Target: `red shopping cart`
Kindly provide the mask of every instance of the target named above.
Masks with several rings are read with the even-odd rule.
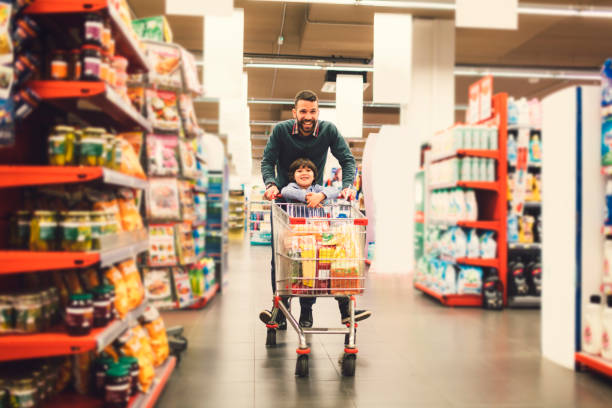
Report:
[[[345,334],[344,356],[341,360],[343,376],[353,376],[355,371],[356,355],[358,351],[356,346],[355,295],[364,294],[365,272],[365,238],[367,218],[347,201],[336,200],[319,208],[310,208],[303,204],[275,203],[272,208],[273,235],[275,256],[276,280],[276,288],[272,318],[268,324],[266,346],[276,345],[276,316],[281,312],[297,333],[299,338],[298,358],[296,365],[296,376],[308,376],[308,357],[310,350],[306,341],[306,334]],[[348,297],[350,320],[346,327],[336,328],[302,328],[281,299],[289,299],[293,297]]]

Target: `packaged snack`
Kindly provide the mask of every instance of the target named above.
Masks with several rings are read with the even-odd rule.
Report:
[[[149,343],[145,343],[141,340],[140,336],[135,333],[135,329],[141,326],[135,326],[135,327],[125,332],[118,340],[121,345],[121,352],[127,356],[136,357],[140,368],[139,379],[140,387],[143,392],[147,392],[155,377],[154,364],[154,356]]]
[[[106,269],[104,273],[105,276],[108,280],[114,286],[115,290],[115,299],[114,303],[115,309],[121,318],[124,318],[127,314],[130,308],[130,304],[128,296],[128,289],[126,283],[120,270],[114,267],[109,267],[111,268]]]
[[[179,267],[172,268],[172,269],[176,298],[180,307],[184,307],[191,303],[193,299],[189,277],[189,275],[184,269]]]
[[[180,47],[182,58],[183,77],[185,84],[185,88],[193,93],[197,94],[201,94],[203,91],[202,86],[200,82],[200,76],[198,72],[195,59],[193,54],[187,51],[182,47]]]
[[[180,124],[177,105],[177,96],[175,92],[148,89],[146,92],[146,96],[148,101],[147,105],[148,117],[151,121],[155,129],[162,131],[178,132]]]
[[[181,114],[186,136],[193,136],[197,134],[198,128],[198,123],[193,104],[193,100],[191,95],[185,94],[181,94],[179,98],[179,102]]]
[[[133,148],[132,145],[125,140],[119,138],[121,150],[121,157],[120,172],[137,178],[146,179],[146,176],[142,167],[140,161]]]
[[[195,220],[196,216],[195,212],[194,197],[193,190],[190,183],[184,180],[179,180],[179,196],[181,208],[182,218],[186,221],[191,221]]]
[[[195,247],[191,225],[187,223],[179,223],[175,225],[175,234],[177,246],[177,250],[180,262],[183,265],[193,264],[196,260]]]
[[[508,215],[507,224],[507,232],[508,242],[510,243],[519,242],[519,217],[513,213]]]
[[[152,307],[148,307],[145,311],[144,316],[144,325],[150,337],[151,344],[155,357],[155,365],[158,366],[165,361],[169,354],[169,349],[167,335],[165,325],[163,320],[156,308]]]
[[[177,260],[174,235],[174,228],[172,224],[149,224],[149,266],[173,266],[177,264]]]
[[[135,199],[133,190],[127,189],[121,189],[119,192],[119,206],[123,230],[128,231],[133,231],[140,230],[144,228],[143,222]]]
[[[197,161],[195,153],[191,144],[186,141],[181,139],[179,142],[179,149],[181,161],[182,171],[182,176],[190,178],[198,178],[200,175],[197,168]]]
[[[119,205],[117,200],[111,195],[107,194],[100,197],[100,201],[95,201],[93,205],[94,210],[106,212],[107,217],[106,234],[115,234],[121,232],[123,232],[123,228],[121,220],[121,215]]]
[[[314,260],[316,256],[315,254],[316,250],[316,241],[314,236],[304,236],[300,237],[299,244],[300,254],[302,259],[309,259],[311,260],[302,261],[302,285],[308,288],[314,288],[316,275],[316,263]]]
[[[161,307],[170,305],[172,301],[172,287],[170,271],[166,268],[160,269],[143,268],[143,274],[144,286],[147,300],[148,299]]]
[[[534,243],[534,236],[533,229],[535,221],[534,217],[529,215],[525,215],[519,218],[519,228],[518,241],[522,243]]]
[[[140,157],[144,137],[142,132],[125,132],[118,134],[118,137],[123,139],[127,141],[132,147],[136,156]]]
[[[172,178],[151,178],[149,181],[149,187],[147,191],[147,212],[150,219],[171,219],[176,220],[180,219],[180,209],[178,189],[178,184],[176,179]]]
[[[176,89],[182,89],[181,66],[181,54],[179,46],[172,44],[163,44],[145,41],[147,58],[152,69],[149,73],[149,81],[152,83]]]
[[[127,92],[128,96],[133,105],[138,112],[142,112],[145,105],[145,88],[137,86],[138,87],[129,86]]]
[[[148,174],[152,176],[173,176],[178,175],[179,171],[178,154],[177,155],[178,138],[177,136],[169,135],[164,136],[160,135],[148,135],[146,139],[147,146]]]
[[[123,279],[126,285],[129,309],[133,309],[139,306],[142,302],[144,298],[144,290],[139,272],[137,267],[135,261],[132,259],[123,262],[118,265],[119,269],[122,273]]]
[[[161,15],[160,16],[156,16],[132,20],[131,24],[134,30],[139,37],[144,40],[150,40],[160,42],[166,42],[170,43],[174,40],[170,26],[167,21],[165,16]]]

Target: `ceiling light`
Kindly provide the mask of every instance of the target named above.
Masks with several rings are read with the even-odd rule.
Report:
[[[267,68],[288,69],[311,70],[320,70],[324,68],[318,65],[300,64],[294,64],[272,63],[247,63],[243,65],[247,68]]]
[[[255,1],[301,3],[346,5],[361,6],[386,7],[410,9],[438,10],[455,11],[455,1],[447,1],[429,2],[425,1],[363,0],[257,0]],[[539,4],[523,4],[518,5],[517,12],[520,14],[524,14],[565,17],[602,18],[612,18],[612,8],[599,7],[595,6],[574,6]]]
[[[550,70],[544,69],[517,69],[465,67],[456,67],[454,70],[454,76],[462,76],[479,77],[489,75],[494,77],[517,78],[525,78],[530,79],[534,78],[547,79],[572,80],[600,81],[601,77],[597,71],[581,71],[577,70],[573,71]]]

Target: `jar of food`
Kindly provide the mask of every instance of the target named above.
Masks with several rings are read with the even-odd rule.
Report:
[[[81,60],[82,72],[81,79],[88,81],[96,81],[100,80],[101,72],[101,50],[99,46],[88,44],[82,46],[81,51]]]
[[[107,212],[105,213],[106,219],[106,235],[110,235],[117,234],[119,231],[117,222],[118,222],[116,215],[112,212]]]
[[[0,378],[0,408],[8,408],[8,395],[7,384],[4,379]]]
[[[14,328],[14,315],[13,300],[12,296],[6,295],[0,295],[0,335],[7,333],[12,332]]]
[[[53,318],[53,306],[52,301],[51,294],[50,290],[44,290],[39,293],[41,300],[42,310],[42,314],[41,325],[42,331],[48,330],[51,326]]]
[[[48,290],[51,301],[51,326],[58,322],[60,307],[60,296],[58,288],[54,287],[50,287]]]
[[[114,168],[120,171],[121,170],[122,158],[123,149],[122,148],[122,143],[123,143],[121,138],[116,138],[114,141],[113,150],[114,148]]]
[[[48,150],[49,164],[62,166],[75,163],[74,145],[75,137],[75,132],[74,128],[69,126],[59,125],[54,128],[48,139]]]
[[[54,50],[51,56],[50,69],[50,78],[56,80],[64,80],[68,79],[68,57],[66,51],[62,50]]]
[[[89,127],[84,129],[80,145],[80,164],[88,166],[98,166],[103,164],[104,156],[103,158],[104,150],[104,140],[103,136],[105,132],[103,128],[97,128]]]
[[[100,80],[108,83],[109,71],[109,64],[108,59],[105,52],[103,50],[101,55],[100,76]]]
[[[34,212],[31,223],[30,232],[30,250],[39,251],[53,251],[56,247],[56,243],[58,224],[55,211],[48,211],[38,210]]]
[[[85,19],[84,28],[84,42],[95,45],[100,46],[102,45],[103,37],[104,26],[102,17],[97,14],[91,13],[86,15]]]
[[[91,225],[92,249],[97,250],[101,249],[101,239],[104,232],[104,227],[106,220],[104,211],[93,211],[90,213]]]
[[[72,80],[77,81],[81,79],[82,68],[81,57],[81,49],[77,48],[70,51],[69,62],[69,78]]]
[[[105,401],[104,408],[124,408],[128,406],[130,394],[130,375],[129,368],[120,364],[113,364],[106,373],[105,384]]]
[[[31,408],[36,407],[38,403],[37,398],[37,386],[33,378],[29,377],[25,378],[14,379],[9,386],[9,392],[11,401],[10,408]]]
[[[94,308],[94,327],[103,327],[107,325],[113,318],[112,314],[111,299],[111,287],[108,285],[102,285],[93,289],[93,294],[94,298],[93,302]]]
[[[40,403],[44,401],[48,396],[46,392],[47,391],[45,381],[45,376],[40,368],[32,371],[32,377],[36,386],[37,390],[37,401]]]
[[[139,375],[139,366],[138,359],[134,357],[128,356],[122,356],[119,360],[119,364],[123,365],[129,369],[130,377],[130,396],[136,395],[138,393]]]
[[[42,323],[43,309],[42,300],[39,294],[35,293],[28,293],[15,296],[13,305],[14,309],[15,327],[15,331],[22,333],[36,333],[42,331]]]
[[[77,293],[70,295],[70,299],[66,311],[66,325],[68,330],[68,334],[72,336],[84,336],[89,334],[93,325],[93,298],[91,293]]]
[[[45,393],[48,399],[49,398],[56,394],[57,372],[54,368],[47,364],[43,364],[42,368],[43,374],[45,377],[45,383],[46,389]]]
[[[105,389],[106,373],[115,362],[113,358],[102,356],[94,361],[94,391],[97,396],[103,397],[105,393]]]
[[[28,211],[18,211],[11,217],[10,226],[10,238],[9,238],[11,247],[15,249],[27,249],[28,247],[30,236],[31,213]]]
[[[92,249],[91,227],[89,215],[89,212],[85,211],[71,211],[67,212],[62,212],[60,225],[61,235],[61,249],[68,251],[88,251]]]
[[[105,145],[104,144],[105,150],[105,166],[109,168],[114,168],[114,144],[115,136],[108,133],[104,135]]]

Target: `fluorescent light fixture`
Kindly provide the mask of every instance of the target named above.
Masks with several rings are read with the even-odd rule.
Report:
[[[479,77],[489,75],[496,77],[515,78],[539,78],[544,79],[575,80],[598,81],[601,79],[600,74],[596,71],[572,71],[552,70],[542,69],[540,70],[531,68],[529,69],[509,69],[501,68],[455,67],[454,72],[455,76]]]
[[[322,4],[363,6],[414,9],[455,11],[455,1],[445,1],[433,2],[421,1],[367,0],[255,0],[258,1],[273,2]],[[520,14],[567,17],[600,18],[612,18],[612,8],[599,7],[595,6],[566,6],[561,4],[555,5],[533,3],[533,4],[523,3],[518,6],[518,13]]]
[[[246,63],[245,66],[247,68],[268,68],[287,69],[310,70],[320,70],[324,68],[318,65],[298,64],[269,63]]]

